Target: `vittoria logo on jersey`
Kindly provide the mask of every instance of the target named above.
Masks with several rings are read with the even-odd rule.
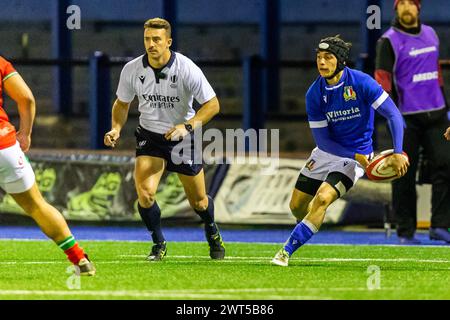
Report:
[[[155,94],[143,94],[142,96],[146,101],[150,102],[150,107],[153,108],[166,109],[170,108],[173,109],[174,107],[174,103],[180,102],[180,98],[177,96],[167,96]]]
[[[334,122],[346,120],[350,120],[359,117],[361,117],[361,115],[359,107],[352,107],[352,108],[341,110],[330,111],[326,113],[327,118],[328,122]]]
[[[356,100],[356,93],[353,89],[352,86],[348,86],[344,87],[344,93],[343,95],[346,102],[350,100]]]

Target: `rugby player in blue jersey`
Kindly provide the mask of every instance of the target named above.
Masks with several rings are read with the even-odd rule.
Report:
[[[351,45],[338,36],[323,38],[318,45],[316,58],[318,71],[320,75],[310,87],[306,94],[306,109],[311,130],[317,146],[312,152],[304,167],[302,168],[290,201],[290,209],[299,222],[284,245],[272,260],[273,265],[288,266],[289,257],[318,231],[323,221],[327,208],[336,200],[344,195],[363,175],[373,153],[372,138],[375,110],[387,119],[392,136],[394,153],[389,159],[387,165],[392,167],[400,178],[406,173],[409,164],[401,154],[402,150],[404,125],[402,117],[393,101],[375,80],[365,73],[346,67]]]

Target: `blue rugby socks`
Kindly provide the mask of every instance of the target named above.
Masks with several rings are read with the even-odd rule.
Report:
[[[307,220],[303,219],[300,223],[298,223],[292,232],[289,238],[284,245],[284,249],[288,252],[290,256],[299,248],[309,240],[318,230],[312,223]]]
[[[159,207],[156,200],[153,205],[149,208],[142,208],[138,202],[138,209],[139,213],[147,228],[151,233],[152,239],[154,243],[160,243],[165,241],[161,228],[161,212]]]
[[[198,210],[194,210],[201,218],[202,220],[205,224],[205,229],[206,233],[210,235],[215,234],[218,232],[217,226],[214,222],[214,203],[212,198],[208,195],[208,207],[203,211]]]

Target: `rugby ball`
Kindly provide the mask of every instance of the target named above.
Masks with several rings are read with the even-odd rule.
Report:
[[[382,152],[375,157],[369,164],[366,169],[366,173],[368,178],[373,181],[386,182],[392,181],[398,178],[393,168],[386,166],[388,157],[394,153],[392,149],[382,151]],[[402,154],[408,161],[408,155],[404,152]]]

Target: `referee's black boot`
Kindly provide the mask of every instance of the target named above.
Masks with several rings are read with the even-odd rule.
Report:
[[[152,246],[151,252],[150,253],[147,258],[148,261],[160,261],[163,259],[167,252],[166,242],[164,241],[165,242],[158,243]]]
[[[218,229],[216,225],[217,231],[215,234],[210,234],[206,233],[206,237],[210,248],[210,257],[213,259],[224,259],[225,255],[225,247],[222,238]]]

